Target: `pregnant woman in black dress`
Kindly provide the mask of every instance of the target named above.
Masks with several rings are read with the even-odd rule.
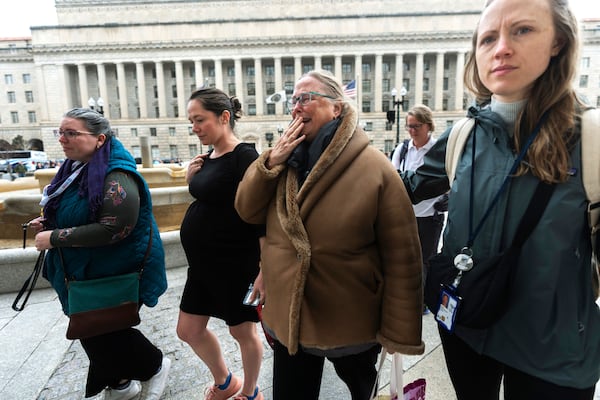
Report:
[[[244,305],[243,300],[250,284],[256,282],[254,295],[259,296],[262,287],[259,274],[260,249],[259,238],[264,236],[264,227],[245,223],[240,219],[233,205],[238,185],[248,166],[259,156],[253,146],[241,142],[234,134],[235,121],[241,116],[241,106],[238,99],[213,88],[205,88],[195,91],[191,96],[188,105],[188,117],[192,125],[192,129],[203,145],[212,145],[213,149],[207,153],[196,156],[190,163],[186,176],[190,192],[195,199],[188,209],[181,226],[181,240],[189,264],[188,275],[181,302],[177,333],[182,340],[188,343],[213,374],[215,384],[206,389],[205,400],[216,400],[234,398],[238,400],[260,400],[264,397],[256,385],[262,358],[263,346],[257,332],[258,317],[255,307]],[[240,347],[244,372],[244,381],[230,373],[225,363],[217,336],[206,327],[210,317],[216,317],[226,322],[232,335]]]

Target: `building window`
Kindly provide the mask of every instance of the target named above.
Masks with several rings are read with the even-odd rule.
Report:
[[[141,147],[138,145],[133,145],[132,148],[132,156],[141,160]]]
[[[423,91],[429,91],[429,78],[423,78]]]
[[[292,81],[286,81],[284,84],[284,88],[287,95],[289,95],[293,94],[294,86],[294,82]]]
[[[394,148],[393,140],[389,139],[385,139],[384,144],[384,151],[386,154],[387,155],[391,154]]]
[[[160,160],[160,150],[158,145],[151,145],[151,155],[153,160]]]
[[[151,127],[150,130],[150,134],[152,137],[156,137],[157,135],[157,129],[155,127]]]
[[[269,95],[274,94],[275,92],[275,83],[273,82],[266,82],[266,94]]]
[[[580,78],[579,83],[579,87],[583,88],[587,88],[588,84],[588,75],[581,75]]]
[[[404,78],[403,81],[403,86],[407,89],[405,90],[410,91],[410,79],[408,78]]]
[[[382,65],[382,69],[383,73],[389,73],[391,69],[390,63],[388,62],[383,62]]]
[[[209,67],[208,70],[208,76],[210,77],[214,77],[215,75],[215,67]]]
[[[410,71],[410,63],[408,61],[404,61],[403,64],[403,70],[406,71]]]
[[[179,157],[178,153],[178,149],[177,145],[170,145],[169,147],[170,157],[171,161],[176,161]]]
[[[367,79],[363,79],[362,82],[362,87],[363,93],[366,93],[371,92],[371,80]]]
[[[291,64],[285,64],[283,68],[285,76],[286,75],[293,75],[294,73],[294,66]]]
[[[422,99],[422,104],[429,107],[429,99]]]
[[[30,123],[35,123],[37,122],[36,113],[35,111],[28,111],[28,119]]]
[[[364,129],[366,131],[373,131],[373,123],[371,122],[365,122]]]
[[[31,82],[31,75],[29,73],[25,73],[22,75],[23,83],[26,84],[30,84]]]
[[[581,67],[584,68],[589,68],[590,66],[590,57],[583,57],[581,60]]]
[[[10,112],[11,116],[12,123],[19,123],[19,121],[18,112],[14,111]]]
[[[454,121],[452,120],[446,120],[446,129],[451,128],[452,128],[452,127],[454,123]]]
[[[362,66],[362,72],[363,74],[367,74],[371,72],[371,64],[369,63],[363,63]]]
[[[449,86],[449,81],[448,77],[444,77],[443,80],[443,90],[448,90]]]
[[[196,84],[194,83],[193,82],[190,86],[190,93],[192,93],[196,91]]]
[[[189,136],[194,135],[193,128],[192,126],[188,126],[188,134]]]
[[[367,100],[362,102],[362,108],[363,112],[371,112],[371,102]]]
[[[5,84],[7,84],[8,85],[13,84],[13,78],[12,74],[4,74]]]
[[[275,104],[273,103],[265,105],[267,106],[267,115],[275,115],[276,113],[276,111]]]
[[[236,76],[235,75],[235,67],[233,66],[229,66],[227,69],[227,76],[232,77]]]
[[[430,69],[430,61],[428,60],[424,60],[424,69],[425,71],[429,71]]]
[[[450,61],[446,56],[444,59],[444,68],[445,70],[449,70],[450,66]]]
[[[138,137],[138,129],[136,128],[131,128],[131,136],[136,137]]]
[[[246,69],[246,75],[249,76],[255,76],[255,71],[254,66],[247,66]]]
[[[189,144],[188,147],[189,157],[190,159],[194,157],[194,156],[198,154],[198,149],[196,144]]]
[[[154,84],[153,89],[154,98],[158,98],[158,89],[156,85],[155,86]]]
[[[228,92],[230,96],[235,96],[236,94],[236,87],[235,83],[228,83]]]
[[[154,106],[155,116],[156,118],[160,118],[160,110],[158,106],[156,106],[155,108]]]
[[[600,107],[600,96],[598,96],[597,99],[596,107]]]
[[[177,86],[176,85],[172,85],[172,96],[173,98],[177,98],[178,96],[177,90]]]
[[[176,136],[176,128],[174,127],[169,127],[168,130],[169,132],[169,136],[174,137]]]
[[[382,90],[385,94],[386,93],[391,91],[390,84],[390,80],[388,79],[383,79],[382,82]]]
[[[274,66],[272,65],[269,65],[265,66],[265,75],[268,76],[273,76],[274,74]]]
[[[195,67],[190,67],[189,70],[189,77],[194,78],[195,78]]]
[[[248,115],[256,115],[256,104],[248,104]]]
[[[248,83],[247,84],[247,91],[249,96],[255,95],[255,84],[254,82],[250,82]]]
[[[332,64],[331,63],[327,63],[322,65],[323,70],[325,70],[331,72],[332,72],[333,68]]]
[[[383,97],[382,100],[382,112],[387,113],[387,111],[391,110],[390,103],[389,99],[388,99],[385,97]]]
[[[447,98],[443,98],[442,103],[442,107],[443,111],[447,111],[448,109],[448,100]]]
[[[34,102],[34,98],[33,93],[32,91],[25,91],[26,102],[28,103],[32,103]]]
[[[313,64],[304,64],[303,67],[303,73],[307,73],[312,70],[314,69],[313,66]]]
[[[7,99],[8,103],[16,103],[16,95],[14,91],[10,91],[8,92],[7,93]]]
[[[342,66],[342,73],[347,74],[353,73],[352,72],[352,64],[350,63],[343,63]]]

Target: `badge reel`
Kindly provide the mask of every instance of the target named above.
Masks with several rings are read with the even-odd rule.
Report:
[[[464,247],[454,260],[455,268],[458,269],[458,274],[451,285],[443,285],[440,291],[440,295],[438,307],[438,311],[435,316],[435,318],[442,327],[449,332],[453,332],[455,324],[454,325],[456,317],[462,298],[456,294],[456,289],[460,283],[463,273],[472,269],[473,268],[472,249]]]

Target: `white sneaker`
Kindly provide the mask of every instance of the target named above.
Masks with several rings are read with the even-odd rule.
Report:
[[[159,400],[163,393],[166,385],[171,362],[169,358],[163,356],[161,367],[159,371],[156,374],[143,384],[144,388],[141,395],[141,399],[146,400]]]
[[[108,388],[104,390],[104,400],[129,400],[134,398],[140,393],[141,389],[141,385],[138,381],[132,380],[126,388],[120,389]]]

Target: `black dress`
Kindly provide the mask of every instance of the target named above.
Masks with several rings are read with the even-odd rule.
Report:
[[[258,318],[255,307],[243,305],[242,301],[248,289],[249,284],[253,282],[259,271],[260,248],[258,238],[264,234],[264,226],[251,225],[242,221],[234,207],[234,201],[237,188],[247,168],[259,156],[251,144],[239,143],[233,151],[214,159],[206,158],[201,170],[191,179],[189,186],[190,193],[196,200],[190,205],[182,222],[180,233],[181,241],[189,264],[187,281],[183,293],[180,308],[185,313],[213,316],[222,319],[231,326],[247,321],[257,322]]]

